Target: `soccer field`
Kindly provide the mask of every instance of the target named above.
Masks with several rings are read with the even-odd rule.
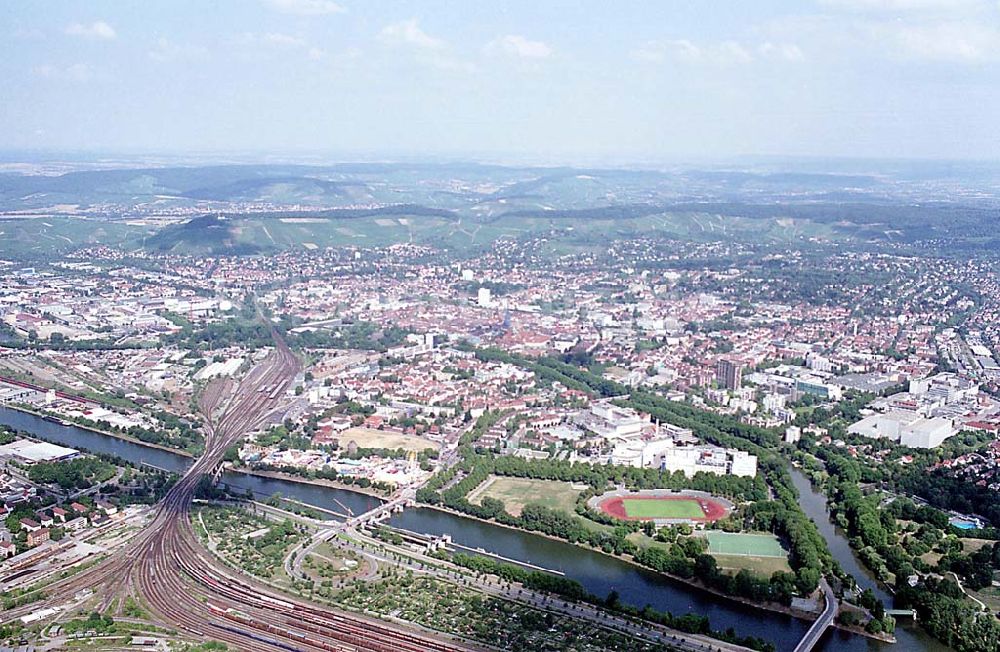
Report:
[[[709,543],[709,553],[723,555],[734,555],[760,557],[777,557],[786,558],[787,554],[776,537],[768,534],[753,534],[731,533],[716,531],[706,531],[704,535]]]
[[[705,514],[697,500],[693,499],[635,499],[626,498],[622,501],[626,515],[630,518],[663,519],[681,519],[704,518]]]

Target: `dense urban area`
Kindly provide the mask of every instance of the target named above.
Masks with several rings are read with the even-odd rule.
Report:
[[[873,182],[847,209],[823,203],[824,188],[841,175],[789,179],[751,175],[738,200],[723,194],[712,175],[478,167],[281,169],[236,166],[205,169],[38,171],[0,176],[0,256],[1,637],[6,646],[39,649],[279,650],[741,650],[1000,650],[1000,263],[985,231],[965,227],[993,209],[983,197],[929,208],[918,201],[945,191],[931,182]],[[322,184],[337,186],[337,203],[312,197]],[[273,199],[297,184],[314,199]],[[774,204],[760,194],[792,195],[802,201]],[[963,217],[921,227],[931,214]],[[121,200],[116,183],[140,199]]]

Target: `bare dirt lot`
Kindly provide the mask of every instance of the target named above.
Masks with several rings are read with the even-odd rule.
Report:
[[[343,449],[351,441],[355,441],[359,448],[377,448],[396,449],[400,448],[419,452],[429,448],[437,450],[441,447],[438,443],[416,436],[393,432],[360,427],[346,429],[339,437],[340,444]]]

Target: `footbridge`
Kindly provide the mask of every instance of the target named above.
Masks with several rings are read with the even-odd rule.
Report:
[[[913,618],[915,621],[917,618],[917,614],[915,609],[888,609],[884,611],[888,615],[895,617],[906,617]]]

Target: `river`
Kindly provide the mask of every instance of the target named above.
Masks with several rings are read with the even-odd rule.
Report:
[[[773,642],[781,652],[792,650],[808,628],[808,622],[729,601],[613,557],[554,540],[426,508],[413,508],[391,518],[394,526],[426,534],[450,534],[455,542],[562,572],[581,583],[590,592],[602,596],[616,589],[624,602],[641,607],[647,605],[679,615],[692,612],[708,616],[713,628],[721,631],[731,627],[741,635],[754,635]],[[109,453],[135,463],[145,463],[173,471],[183,471],[191,462],[190,458],[80,428],[52,423],[30,414],[0,407],[0,422],[46,440],[99,453]],[[239,474],[224,474],[224,481],[234,486],[251,489],[258,498],[276,493],[313,505],[341,512],[344,504],[357,514],[376,505],[379,499],[349,490]],[[844,535],[830,523],[823,495],[814,491],[805,477],[793,470],[793,478],[802,498],[802,507],[817,524],[839,564],[855,576],[862,587],[870,587],[890,605],[891,597],[866,573],[855,558]],[[900,621],[896,647],[831,629],[815,649],[825,652],[940,652],[948,650],[911,623]]]
[[[800,504],[805,512],[816,524],[820,532],[826,540],[831,553],[843,569],[854,577],[862,589],[871,589],[887,608],[891,608],[894,599],[886,589],[859,561],[850,546],[846,534],[834,524],[827,509],[825,496],[813,488],[809,480],[800,470],[792,468],[791,472],[793,483],[800,495]],[[893,648],[902,651],[944,652],[951,649],[930,636],[909,618],[898,618],[896,631],[897,645]],[[827,633],[823,640],[838,643],[823,649],[839,650],[843,638],[840,632]],[[875,650],[884,647],[873,641],[870,649]]]
[[[191,458],[175,453],[117,438],[87,429],[50,422],[34,415],[0,406],[0,423],[55,443],[96,453],[110,454],[136,464],[145,463],[164,470],[181,473],[192,463]],[[224,473],[221,479],[228,485],[242,489],[250,489],[257,499],[263,499],[276,493],[308,504],[342,513],[345,506],[355,513],[362,513],[376,507],[381,501],[376,497],[350,490],[282,480],[237,473]]]

